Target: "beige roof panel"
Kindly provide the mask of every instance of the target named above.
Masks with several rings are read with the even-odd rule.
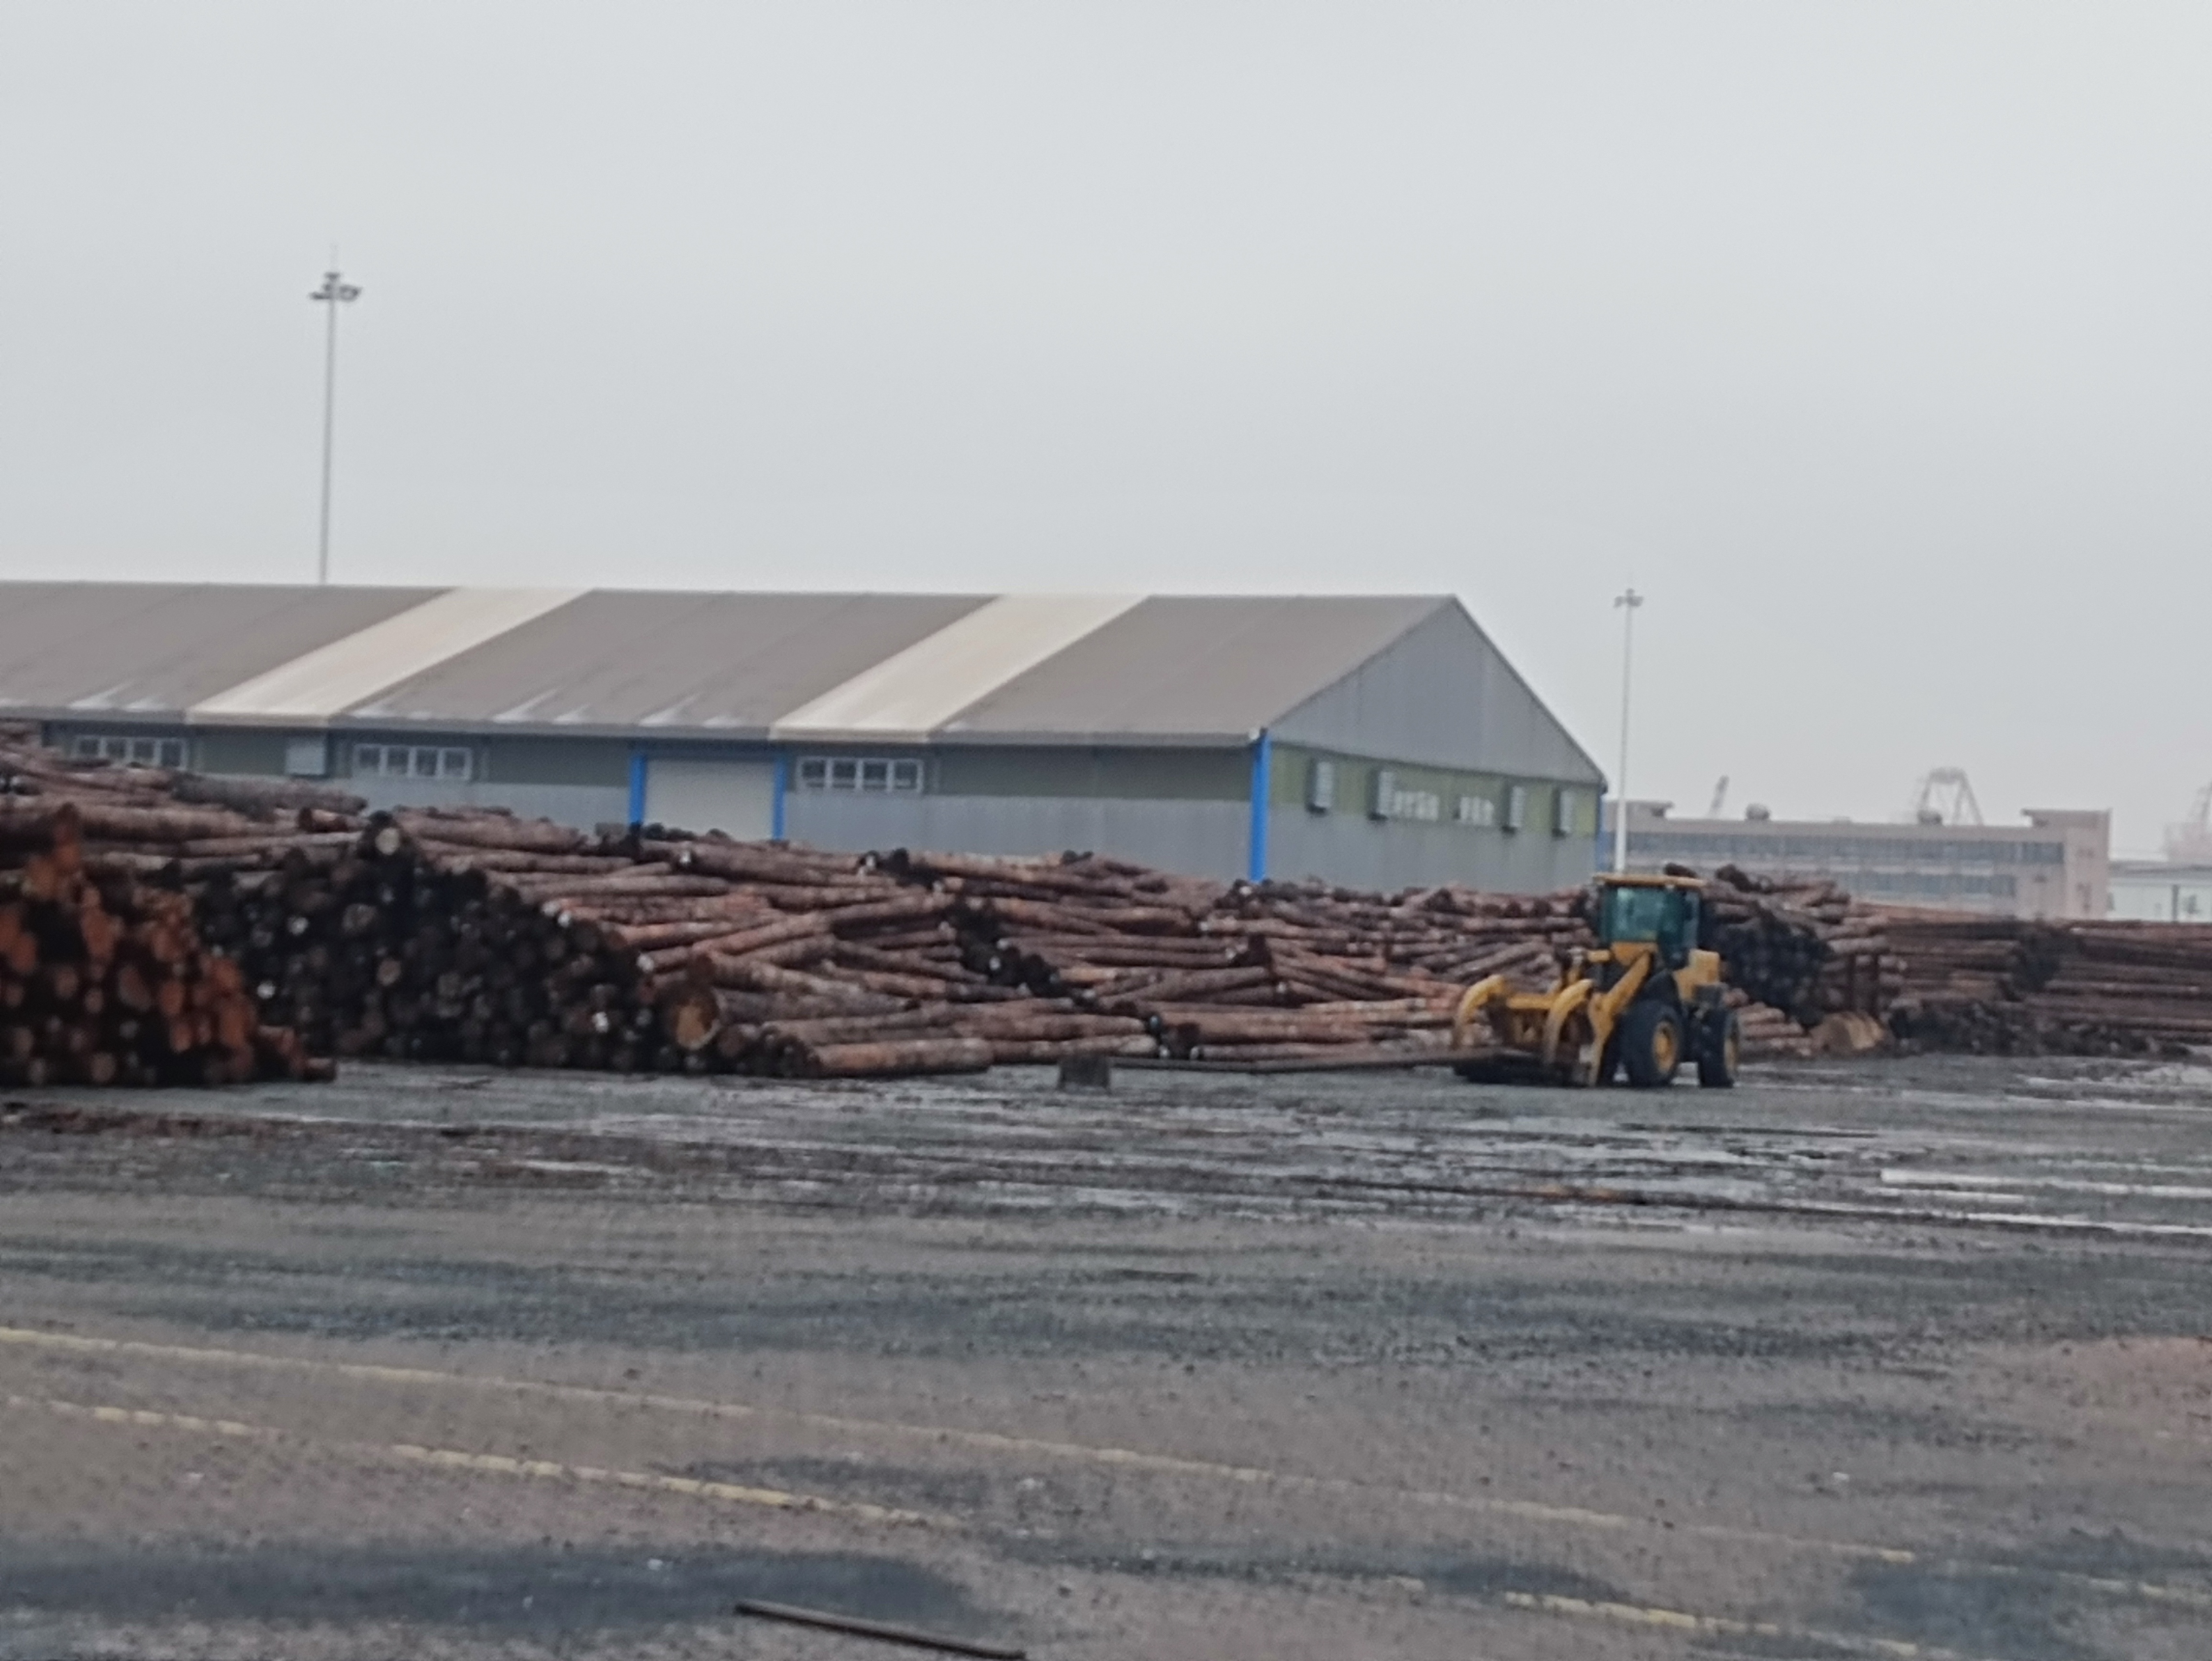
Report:
[[[438,589],[167,583],[52,582],[0,582],[0,711],[46,717],[144,718],[174,721],[191,705],[433,598]]]
[[[317,648],[202,701],[187,711],[187,721],[202,723],[319,725],[387,687],[471,650],[507,632],[570,603],[586,591],[569,589],[503,589],[455,588]]]
[[[388,688],[348,713],[349,721],[485,731],[507,730],[763,739],[775,721],[983,605],[986,597],[953,594],[805,593],[599,590],[460,656]]]
[[[1141,596],[1008,595],[995,599],[783,716],[771,728],[775,738],[921,741],[969,705],[1100,630],[1141,603]]]

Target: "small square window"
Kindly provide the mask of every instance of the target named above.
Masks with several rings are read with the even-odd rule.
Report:
[[[798,780],[800,789],[820,790],[826,788],[828,780],[828,763],[825,757],[813,757],[801,758],[798,764]]]
[[[158,751],[159,764],[166,768],[182,769],[185,764],[184,742],[179,739],[166,739],[161,741]]]
[[[1395,773],[1389,769],[1380,769],[1371,776],[1368,816],[1376,819],[1387,819],[1392,817],[1395,806],[1398,792]]]
[[[864,791],[882,792],[889,788],[890,766],[887,761],[878,759],[867,759],[860,763],[860,788]]]
[[[890,787],[895,792],[919,792],[921,788],[921,765],[918,760],[897,760],[891,764]]]
[[[859,764],[855,760],[846,758],[831,760],[830,770],[830,785],[832,789],[850,790],[857,788]]]
[[[441,750],[439,758],[439,774],[442,778],[465,781],[472,776],[472,754],[468,749],[454,747]]]
[[[102,753],[102,742],[99,738],[88,735],[80,735],[74,741],[73,754],[79,758],[94,759],[99,758]]]

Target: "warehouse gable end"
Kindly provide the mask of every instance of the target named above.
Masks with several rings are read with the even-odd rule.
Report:
[[[1447,601],[1382,650],[1272,723],[1277,740],[1353,755],[1381,757],[1457,770],[1516,775],[1601,789],[1603,772],[1456,601]]]

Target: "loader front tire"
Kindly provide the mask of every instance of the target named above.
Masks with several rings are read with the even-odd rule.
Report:
[[[1623,1020],[1619,1040],[1620,1060],[1632,1086],[1641,1088],[1662,1087],[1671,1084],[1680,1064],[1685,1049],[1685,1029],[1680,1014],[1669,1005],[1654,1001],[1632,1004]]]

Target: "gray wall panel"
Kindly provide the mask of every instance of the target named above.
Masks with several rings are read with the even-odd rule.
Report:
[[[854,851],[906,847],[1004,855],[1051,855],[1071,849],[1095,851],[1172,871],[1228,879],[1244,873],[1249,820],[1247,804],[1196,800],[1128,800],[1093,797],[991,797],[864,795],[824,792],[793,794],[787,799],[786,829],[790,838],[823,848]]]
[[[1441,610],[1357,670],[1289,713],[1271,728],[1277,739],[1326,749],[1479,771],[1599,784],[1601,771],[1459,606]]]
[[[193,753],[198,769],[213,774],[278,776],[283,774],[286,754],[287,734],[282,732],[247,729],[204,728],[195,732]]]
[[[946,747],[935,752],[933,788],[950,796],[1105,796],[1134,800],[1248,800],[1251,764],[1248,752],[1200,749],[1072,748],[994,745]]]
[[[1510,833],[1442,823],[1376,822],[1352,813],[1310,814],[1299,808],[1276,808],[1269,817],[1268,874],[1288,881],[1314,876],[1346,886],[1388,891],[1453,881],[1492,891],[1537,893],[1579,885],[1589,879],[1595,866],[1595,840],[1589,836],[1557,837],[1540,828]]]
[[[629,745],[620,739],[498,736],[476,741],[488,777],[514,783],[582,785],[627,788],[629,766]]]

